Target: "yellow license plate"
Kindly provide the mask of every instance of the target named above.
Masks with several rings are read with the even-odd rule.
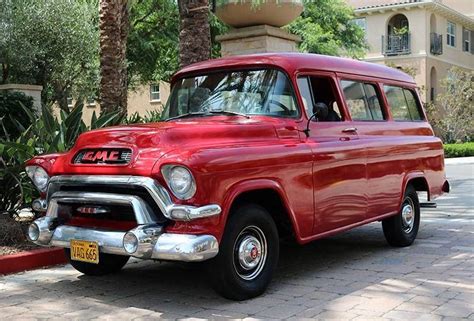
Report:
[[[72,260],[81,261],[89,263],[98,264],[99,262],[99,247],[97,242],[84,241],[80,240],[70,240],[70,246],[71,252],[70,250]]]

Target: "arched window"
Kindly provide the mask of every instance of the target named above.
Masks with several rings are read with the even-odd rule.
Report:
[[[387,37],[385,42],[384,40],[385,52],[383,52],[387,55],[392,55],[409,54],[411,49],[410,44],[409,22],[406,16],[402,14],[396,14],[388,21],[387,28]]]

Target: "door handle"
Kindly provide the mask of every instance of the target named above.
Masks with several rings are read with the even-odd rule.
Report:
[[[341,131],[344,133],[355,133],[357,132],[357,128],[353,127],[349,127],[351,128],[346,128]]]

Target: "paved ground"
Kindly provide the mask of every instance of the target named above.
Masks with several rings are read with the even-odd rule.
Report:
[[[132,262],[120,274],[99,278],[85,277],[68,266],[34,271],[0,278],[0,318],[17,320],[26,319],[130,319],[179,318],[190,317],[210,319],[249,317],[263,319],[302,318],[346,320],[474,320],[474,165],[457,164],[447,166],[453,192],[440,200],[438,209],[423,210],[421,228],[417,241],[411,248],[395,249],[386,245],[379,222],[306,246],[284,245],[278,270],[273,282],[265,295],[255,299],[240,303],[225,300],[216,295],[202,278],[202,272],[198,267],[168,263]]]

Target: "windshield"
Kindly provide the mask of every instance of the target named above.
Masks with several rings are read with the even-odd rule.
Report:
[[[229,71],[180,79],[175,83],[162,116],[164,120],[177,117],[185,117],[214,116],[219,114],[234,115],[266,115],[278,117],[295,117],[299,115],[292,88],[288,79],[284,73],[273,69]]]

